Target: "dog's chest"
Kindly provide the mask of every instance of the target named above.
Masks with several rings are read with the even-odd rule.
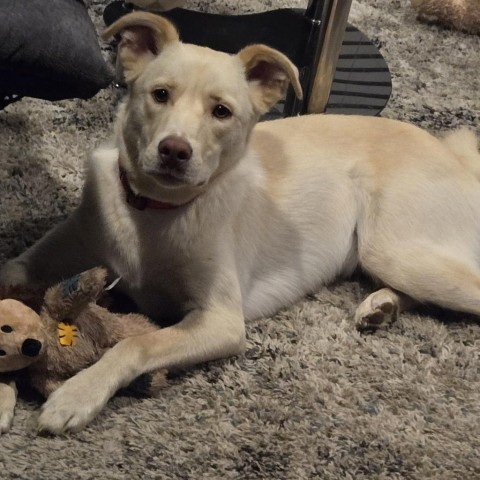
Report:
[[[118,207],[115,215],[111,211],[108,224],[108,246],[105,252],[109,268],[122,279],[123,288],[135,299],[143,311],[171,309],[178,305],[186,305],[194,295],[196,272],[200,263],[204,264],[205,250],[199,247],[201,240],[186,228],[184,219],[174,217],[173,212],[159,212],[154,210],[138,211],[123,203]]]
[[[182,248],[181,240],[188,238],[188,233],[180,235],[176,230],[173,212],[152,210],[138,210],[126,202],[126,195],[121,185],[115,168],[110,165],[102,172],[95,171],[98,184],[103,183],[106,188],[100,189],[96,207],[101,219],[101,237],[103,241],[102,256],[106,265],[118,276],[122,277],[123,282],[133,288],[139,288],[144,285],[158,283],[165,276],[160,273],[168,270],[176,271],[177,267],[175,259],[183,257],[174,253]]]
[[[109,264],[116,273],[133,286],[139,287],[143,284],[161,280],[155,276],[167,271],[176,270],[176,256],[172,254],[172,242],[169,238],[161,221],[144,212],[135,213],[129,212],[110,225],[110,242],[111,246],[108,250]]]

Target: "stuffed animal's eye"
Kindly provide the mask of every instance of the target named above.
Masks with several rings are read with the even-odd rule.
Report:
[[[6,354],[6,352],[5,351],[0,349],[0,356],[5,356]]]
[[[223,119],[228,118],[232,116],[232,112],[224,105],[223,104],[219,104],[214,107],[212,113],[216,118]]]
[[[155,89],[152,93],[153,96],[156,102],[161,103],[165,103],[167,102],[169,98],[169,94],[168,90],[161,88],[159,89]]]
[[[5,325],[1,327],[1,331],[5,333],[10,333],[14,330],[13,329],[12,327],[8,325]]]

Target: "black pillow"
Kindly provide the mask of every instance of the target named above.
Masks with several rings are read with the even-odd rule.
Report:
[[[102,57],[96,32],[83,2],[79,0],[0,0],[0,102],[12,94],[54,100],[69,98],[89,98],[108,85],[113,79],[113,72]]]

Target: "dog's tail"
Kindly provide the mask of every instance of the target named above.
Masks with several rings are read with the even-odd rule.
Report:
[[[459,129],[447,134],[443,139],[443,143],[453,152],[460,162],[480,180],[480,154],[478,148],[478,140],[474,132],[466,128],[461,128]]]

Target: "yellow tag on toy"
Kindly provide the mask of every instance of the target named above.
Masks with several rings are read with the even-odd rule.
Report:
[[[58,331],[59,341],[62,346],[74,346],[77,341],[77,326],[68,324],[61,322],[58,325]]]

